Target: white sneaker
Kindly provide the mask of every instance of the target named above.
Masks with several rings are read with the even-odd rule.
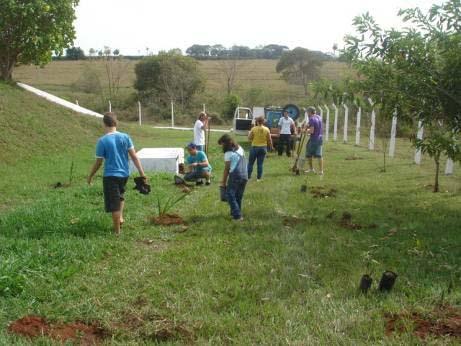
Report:
[[[324,175],[324,173],[325,172],[321,171],[317,174],[322,175]]]
[[[262,181],[262,179],[258,179],[255,181],[260,182]]]
[[[312,173],[310,172],[315,173],[315,170],[313,169],[307,169],[309,170],[305,170],[304,173]]]

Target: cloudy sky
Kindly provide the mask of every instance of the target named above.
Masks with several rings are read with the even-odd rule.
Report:
[[[355,16],[368,11],[385,27],[399,27],[400,22],[396,15],[399,8],[404,8],[417,6],[426,9],[432,4],[442,2],[437,0],[297,0],[126,0],[81,0],[77,10],[77,19],[76,23],[77,37],[75,45],[87,50],[91,48],[97,49],[107,46],[120,49],[124,55],[143,53],[148,49],[154,52],[176,48],[185,49],[193,44],[222,44],[227,47],[237,44],[252,47],[274,43],[287,45],[291,48],[300,46],[315,50],[330,51],[334,42],[341,46],[343,35],[352,32],[351,22]]]

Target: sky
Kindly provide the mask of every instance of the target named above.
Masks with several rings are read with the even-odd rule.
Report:
[[[313,50],[330,52],[335,42],[341,47],[344,35],[353,33],[352,21],[354,17],[368,11],[385,28],[402,26],[397,14],[399,8],[420,7],[427,10],[431,4],[443,2],[435,0],[293,0],[162,0],[81,0],[76,12],[77,18],[75,25],[77,36],[74,44],[87,51],[91,48],[101,49],[105,46],[119,49],[123,55],[145,54],[147,47],[150,52],[156,53],[160,50],[179,48],[184,51],[193,44],[221,44],[228,48],[234,45],[245,45],[251,48],[272,43],[286,45],[291,49],[300,46]]]

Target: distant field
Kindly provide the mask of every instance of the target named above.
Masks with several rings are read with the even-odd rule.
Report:
[[[101,95],[86,94],[71,87],[80,80],[85,70],[90,69],[98,75],[103,87],[107,85],[106,71],[104,62],[100,60],[88,60],[86,61],[55,61],[43,68],[32,66],[22,66],[15,71],[14,78],[19,81],[41,88],[71,101],[79,100],[80,104],[97,110],[107,105]],[[243,60],[238,62],[237,74],[235,86],[235,91],[245,103],[251,106],[255,100],[269,104],[284,104],[290,102],[301,102],[304,98],[302,87],[289,85],[275,72],[276,60]],[[224,94],[226,90],[225,76],[222,70],[222,61],[200,61],[200,66],[207,81],[205,93],[198,97],[197,104],[206,103],[211,103]],[[134,92],[133,85],[135,78],[134,67],[137,61],[124,60],[121,65],[123,72],[121,82],[121,95],[126,96]],[[346,64],[338,62],[327,62],[322,66],[321,77],[328,79],[340,79],[350,71]]]

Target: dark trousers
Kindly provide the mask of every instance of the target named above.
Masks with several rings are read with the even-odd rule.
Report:
[[[240,219],[242,216],[242,201],[247,181],[243,179],[238,178],[234,178],[231,176],[229,176],[226,191],[227,200],[229,204],[230,208],[230,212],[233,219]]]
[[[264,161],[267,151],[267,147],[256,147],[252,146],[250,150],[249,160],[248,167],[248,178],[251,178],[251,173],[252,175],[253,167],[256,160],[257,163],[257,179],[261,179],[263,172],[263,165]]]
[[[286,153],[289,158],[291,155],[291,135],[289,134],[280,134],[278,146],[278,154],[280,157],[283,153],[284,147],[286,147]]]

